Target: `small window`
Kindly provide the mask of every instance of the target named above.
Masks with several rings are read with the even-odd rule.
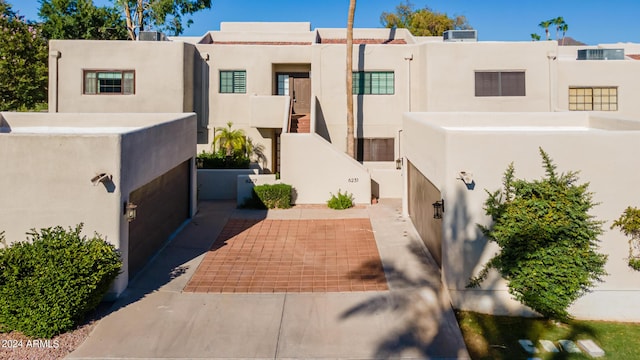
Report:
[[[618,91],[617,87],[569,87],[569,110],[574,111],[618,111]]]
[[[353,95],[394,95],[394,72],[353,72]]]
[[[525,96],[526,91],[525,82],[525,71],[477,71],[475,74],[475,96],[479,97],[496,96]]]
[[[110,94],[131,95],[135,93],[135,72],[132,70],[85,70],[84,75],[83,94],[93,95],[104,94]]]
[[[395,161],[394,152],[394,138],[357,138],[357,161]]]
[[[220,71],[220,86],[219,93],[246,93],[246,70],[235,70],[233,71]]]

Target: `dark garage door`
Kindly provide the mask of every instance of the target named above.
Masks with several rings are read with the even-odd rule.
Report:
[[[189,217],[190,199],[189,193],[190,175],[190,161],[186,161],[145,185],[131,192],[129,196],[129,201],[137,205],[137,216],[135,220],[129,223],[129,242],[128,251],[129,275],[130,279],[144,266],[149,259],[166,241],[173,232]]]
[[[434,219],[434,214],[433,203],[441,199],[441,192],[410,162],[408,162],[408,181],[409,213],[411,219],[417,231],[436,262],[441,266],[442,258],[441,228],[442,224],[440,219]]]

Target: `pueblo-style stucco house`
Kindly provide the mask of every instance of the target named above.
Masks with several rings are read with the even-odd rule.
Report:
[[[404,211],[411,219],[442,270],[442,278],[456,308],[499,313],[527,313],[527,309],[510,299],[503,280],[496,276],[483,289],[465,289],[466,282],[497,249],[480,236],[475,224],[489,222],[482,209],[486,189],[494,190],[500,187],[502,173],[511,160],[524,178],[543,175],[537,150],[541,145],[556,161],[560,170],[582,170],[581,179],[590,183],[600,205],[594,215],[606,221],[601,250],[609,255],[606,280],[571,309],[577,317],[640,321],[640,275],[626,267],[627,243],[621,234],[607,228],[627,206],[640,205],[633,192],[640,178],[635,172],[640,134],[640,44],[618,44],[591,46],[559,46],[556,41],[520,42],[478,42],[476,31],[450,31],[443,37],[415,37],[404,29],[354,29],[353,90],[358,159],[346,157],[345,29],[311,29],[310,23],[222,23],[219,31],[211,31],[201,37],[178,37],[167,40],[155,33],[141,33],[141,41],[50,41],[49,110],[61,113],[196,113],[197,152],[210,148],[215,130],[231,122],[265,147],[266,163],[260,164],[262,173],[280,173],[282,181],[296,187],[296,203],[323,203],[339,189],[353,193],[357,203],[369,203],[372,196],[404,198]],[[435,203],[444,204],[441,218],[433,218]]]

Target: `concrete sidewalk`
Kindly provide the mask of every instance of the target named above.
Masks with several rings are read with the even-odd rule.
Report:
[[[446,293],[442,291],[438,268],[424,247],[410,221],[401,216],[399,200],[383,200],[380,204],[341,211],[302,206],[286,210],[267,211],[236,210],[234,203],[218,202],[201,202],[197,215],[133,282],[108,315],[101,320],[85,342],[73,353],[69,355],[68,359],[240,359],[377,359],[392,358],[415,359],[469,359],[468,354]],[[239,217],[261,219],[295,219],[370,218],[390,290],[361,292],[215,294],[185,293],[183,289],[228,219]]]

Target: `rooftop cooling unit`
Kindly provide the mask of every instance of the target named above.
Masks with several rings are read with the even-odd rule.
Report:
[[[582,49],[578,51],[578,55],[577,60],[624,60],[624,49]]]
[[[444,32],[443,36],[444,42],[477,42],[477,30],[449,30]]]
[[[160,32],[152,31],[140,31],[138,35],[138,40],[141,41],[167,41],[166,35]]]

